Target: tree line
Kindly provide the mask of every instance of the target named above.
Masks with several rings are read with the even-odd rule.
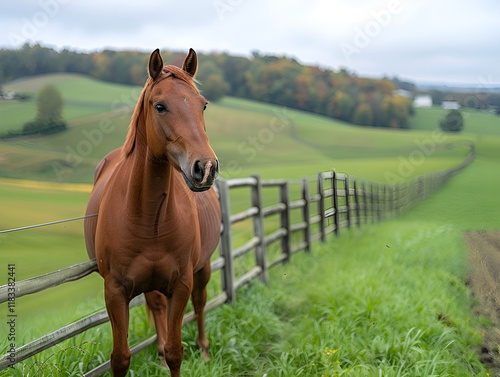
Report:
[[[481,110],[496,109],[496,114],[500,115],[500,94],[497,89],[490,89],[484,88],[483,90],[465,91],[461,92],[453,91],[455,92],[434,89],[425,93],[430,94],[434,105],[441,105],[443,101],[449,100],[450,101],[455,101],[459,103],[461,107],[471,109]]]
[[[410,99],[394,94],[397,87],[403,87],[396,80],[363,78],[343,69],[336,71],[318,66],[301,64],[295,59],[289,57],[264,55],[254,51],[250,57],[238,56],[222,53],[199,54],[201,62],[197,78],[201,83],[201,91],[210,100],[215,101],[226,95],[236,96],[309,111],[365,126],[407,128],[412,110]],[[27,76],[58,72],[78,73],[88,75],[103,80],[124,84],[143,85],[146,79],[146,69],[149,52],[108,50],[86,53],[65,49],[61,51],[39,45],[25,44],[21,49],[0,49],[0,83]],[[185,54],[181,52],[165,51],[161,53],[167,63],[181,65]]]

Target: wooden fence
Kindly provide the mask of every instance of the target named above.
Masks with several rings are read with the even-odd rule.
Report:
[[[277,180],[261,180],[259,176],[227,180],[219,178],[216,183],[222,214],[221,238],[219,245],[220,254],[212,262],[212,272],[220,270],[222,291],[207,303],[206,311],[235,300],[237,290],[256,277],[267,283],[269,269],[281,263],[290,261],[292,255],[300,251],[309,251],[313,242],[320,240],[324,242],[328,234],[333,233],[337,236],[342,228],[356,227],[402,214],[437,190],[453,175],[468,165],[474,159],[474,147],[471,143],[469,154],[463,163],[453,168],[420,176],[402,183],[392,184],[383,184],[353,178],[334,170],[319,174],[313,179],[304,178],[299,181]],[[0,358],[0,370],[5,369],[61,342],[109,320],[105,310],[66,326],[18,348]],[[98,269],[94,259],[50,273],[21,281],[15,283],[15,293],[6,285],[0,287],[0,304],[65,283],[82,278]],[[249,190],[250,207],[237,212],[232,208],[231,194],[234,190]],[[249,237],[237,236],[241,245],[235,247],[233,233],[234,225],[249,220],[251,229]],[[237,275],[234,268],[237,260],[253,251],[252,264],[245,263],[246,269]],[[98,376],[110,368],[109,361],[84,374],[85,377]],[[156,335],[131,348],[133,355],[153,343],[156,339]],[[142,295],[132,300],[130,307],[144,304],[144,299]],[[194,312],[184,315],[184,323],[194,320]]]

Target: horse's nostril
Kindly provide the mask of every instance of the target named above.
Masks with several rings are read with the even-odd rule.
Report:
[[[198,160],[193,164],[192,171],[192,181],[198,186],[211,186],[214,180],[218,176],[218,172],[219,166],[218,162],[215,158],[215,160],[209,160],[204,163]]]
[[[197,182],[201,182],[203,180],[204,176],[204,166],[201,161],[199,161],[199,160],[195,162],[193,169],[193,177]]]

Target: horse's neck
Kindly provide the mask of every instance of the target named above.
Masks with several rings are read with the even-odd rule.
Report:
[[[166,161],[159,161],[154,158],[146,146],[142,148],[136,145],[136,147],[129,157],[131,160],[131,168],[128,193],[129,197],[128,202],[132,216],[144,218],[147,221],[157,217],[161,207],[165,207],[168,203],[169,199],[169,195],[173,190],[174,185],[173,176],[173,167]]]

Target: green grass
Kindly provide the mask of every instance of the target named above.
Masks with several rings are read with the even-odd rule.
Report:
[[[272,270],[269,288],[256,283],[238,292],[236,304],[216,309],[207,316],[207,328],[211,342],[211,362],[203,363],[194,342],[196,330],[193,323],[184,327],[185,358],[182,375],[259,376],[487,376],[474,352],[481,339],[478,321],[471,316],[471,301],[465,286],[466,252],[462,240],[463,230],[499,229],[500,225],[497,166],[500,159],[500,136],[497,117],[492,114],[473,112],[466,116],[466,131],[459,135],[440,135],[432,134],[442,109],[418,109],[411,131],[362,128],[308,113],[227,97],[220,102],[210,104],[206,116],[208,133],[222,164],[222,175],[227,178],[242,177],[257,173],[264,178],[300,178],[331,169],[386,183],[389,172],[403,180],[427,172],[446,168],[462,161],[468,151],[462,147],[451,149],[440,146],[467,140],[475,141],[478,155],[475,162],[448,183],[443,189],[402,217],[358,230],[344,231],[338,239],[331,237],[326,245],[315,244],[310,255],[300,253],[293,257],[292,263]],[[1,143],[0,176],[53,181],[59,181],[53,162],[69,168],[62,181],[91,183],[94,167],[103,155],[123,142],[130,114],[113,108],[132,96],[134,87],[113,86],[74,76],[56,77],[48,76],[22,83],[27,91],[51,80],[90,117],[73,119],[69,131],[47,138],[34,138]],[[83,237],[83,224],[80,221],[0,236],[0,247],[4,263],[15,263],[18,280],[61,268],[87,259]],[[95,274],[82,280],[18,299],[18,343],[21,344],[103,308],[102,278]],[[4,229],[82,215],[89,195],[67,187],[21,188],[0,181],[0,229]],[[111,348],[110,324],[105,324],[28,360],[0,376],[49,375],[61,376],[80,375],[108,358]],[[152,346],[134,358],[130,375],[141,376],[163,375],[156,354],[156,346]],[[63,165],[89,134],[103,123],[108,127],[101,140],[74,166]],[[131,318],[130,344],[154,332],[148,325],[142,308],[136,308]],[[249,205],[248,191],[243,190],[232,195],[233,213]],[[248,224],[241,224],[233,230],[236,247],[249,235]],[[218,272],[212,279],[209,292],[211,298],[221,288]],[[12,117],[21,117],[18,109],[11,110]],[[0,276],[0,284],[5,284],[5,274]]]
[[[216,309],[207,316],[207,329],[211,344],[211,362],[204,364],[194,343],[196,331],[194,323],[184,327],[185,358],[182,369],[185,376],[213,375],[228,376],[296,376],[300,375],[337,376],[486,376],[486,371],[480,364],[475,353],[481,339],[478,320],[470,316],[471,302],[464,284],[466,260],[461,231],[468,229],[498,229],[500,222],[496,208],[495,177],[486,185],[476,185],[476,181],[494,169],[496,159],[479,151],[478,159],[431,198],[400,218],[345,232],[337,239],[330,236],[327,245],[316,244],[311,253],[294,255],[291,263],[272,270],[269,288],[256,283],[238,292],[236,304]],[[68,299],[68,291],[51,299],[47,290],[37,302],[34,296],[19,300],[19,312],[26,314],[19,323],[19,334],[27,341],[102,308],[102,280],[95,276],[72,284],[79,291],[69,291],[70,297],[78,296],[79,305]],[[40,354],[1,376],[41,375],[70,376],[88,370],[106,359],[111,349],[111,328],[107,324]],[[22,199],[31,200],[30,206],[39,217],[46,206],[62,210],[72,203],[84,202],[86,194],[44,192],[39,194],[40,202],[34,191],[17,189],[10,192],[4,188],[2,197],[11,197],[13,209]],[[57,258],[42,258],[48,269],[56,261],[64,266],[70,261],[60,259],[73,246],[61,244],[37,234],[32,237],[25,234],[21,237],[27,244],[23,254],[32,247],[35,254],[48,242]],[[152,346],[133,358],[131,375],[154,376],[163,374],[156,355],[156,346]],[[137,308],[131,318],[130,342],[132,346],[142,338],[153,334],[153,329],[148,326],[144,310]],[[15,253],[19,274],[35,256],[31,253],[23,263],[21,253]],[[20,240],[8,239],[9,244],[2,243],[2,250],[17,246]],[[55,230],[59,238],[67,231],[79,233],[72,228]],[[468,195],[472,190],[476,195],[472,201]],[[22,222],[23,214],[19,212],[17,221]],[[51,307],[44,306],[44,300],[49,300]],[[75,257],[84,255],[84,248]]]
[[[500,117],[495,115],[490,111],[481,111],[470,109],[461,109],[464,119],[464,132],[468,134],[494,135],[499,136],[500,134]],[[428,109],[424,108],[419,108],[415,109],[415,115],[410,118],[410,127],[415,129],[432,130],[438,129],[439,121],[444,118],[445,115],[448,111],[436,106]]]
[[[4,266],[13,262],[16,266],[16,277],[17,281],[60,269],[87,260],[83,235],[83,221],[77,221],[48,227],[10,233],[0,235],[0,247]],[[18,315],[19,332],[27,336],[26,341],[32,340],[62,326],[95,309],[89,306],[82,313],[80,304],[89,300],[93,301],[98,296],[102,296],[102,280],[95,274],[76,283],[70,283],[51,289],[45,294],[27,295],[15,301]],[[0,196],[2,200],[2,216],[0,220],[0,229],[8,229],[74,217],[82,214],[88,197],[88,193],[78,193],[59,190],[39,190],[10,187],[4,183],[0,188]],[[6,284],[8,275],[4,274],[0,277],[0,285]],[[37,325],[32,322],[36,318],[43,318],[44,325]],[[54,312],[62,313],[57,318],[53,318]]]
[[[316,244],[310,254],[301,253],[294,256],[292,263],[271,270],[271,283],[267,288],[257,282],[238,292],[238,298],[234,305],[226,305],[207,314],[207,329],[211,345],[211,362],[204,363],[195,344],[196,326],[190,323],[182,329],[186,355],[181,369],[184,376],[385,376],[488,376],[474,353],[481,339],[476,320],[470,317],[470,300],[463,282],[465,259],[460,226],[424,221],[409,214],[404,221],[398,219],[343,233],[339,239],[330,238],[327,244]],[[66,376],[79,374],[80,362],[84,371],[102,362],[111,350],[111,332],[108,324],[60,345],[35,358],[39,363],[31,367],[34,360],[24,364],[24,370],[30,369],[40,375]],[[153,345],[132,359],[131,376],[157,376],[163,374],[155,352],[157,346]],[[137,309],[131,317],[130,344],[136,344],[140,338],[151,335],[143,309]],[[23,375],[20,366],[11,376]]]
[[[107,83],[76,74],[49,74],[30,78],[17,80],[4,86],[4,90],[28,94],[32,99],[25,101],[0,101],[0,114],[2,114],[2,122],[0,126],[0,132],[11,130],[19,130],[26,122],[36,118],[36,97],[41,88],[48,84],[52,84],[62,93],[64,102],[63,117],[72,126],[74,120],[102,113],[114,112],[121,115],[125,112],[125,108],[134,107],[141,88],[130,86]]]

